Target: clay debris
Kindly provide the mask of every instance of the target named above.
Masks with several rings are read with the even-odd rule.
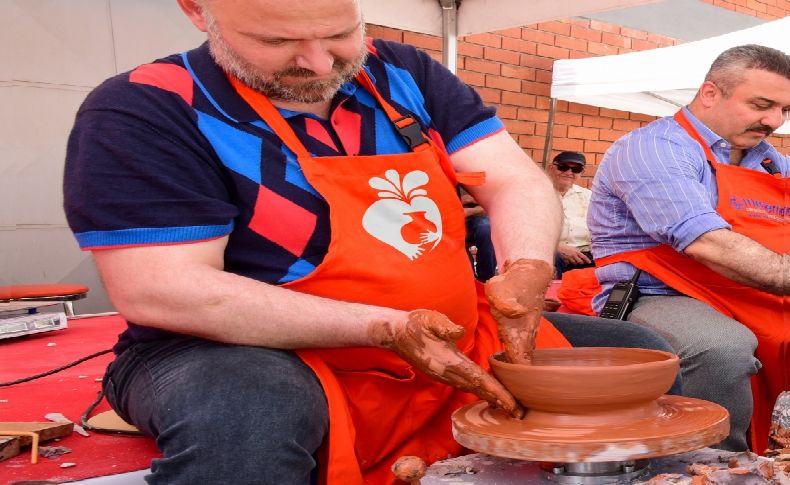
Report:
[[[461,456],[455,458],[449,459],[434,463],[431,467],[432,476],[447,477],[453,477],[463,475],[473,475],[478,473],[477,465],[475,460],[466,456]]]
[[[790,448],[790,391],[786,391],[779,394],[772,413],[771,426],[769,432],[769,444],[767,453],[772,450],[783,449]]]
[[[648,481],[646,482],[641,482],[636,485],[678,485],[676,484],[685,485],[692,485],[692,478],[685,475],[675,473],[671,474],[667,473],[668,474],[663,474],[657,475]]]
[[[785,469],[787,464],[778,463],[770,459],[762,458],[751,452],[742,452],[734,455],[727,459],[721,457],[716,461],[705,463],[693,463],[686,468],[689,475],[677,474],[666,474],[658,475],[646,482],[641,483],[645,485],[667,485],[671,484],[698,485],[790,485],[790,476]]]
[[[70,448],[63,446],[41,446],[39,449],[40,456],[52,459],[55,459],[62,455],[67,453],[71,453],[72,450]]]
[[[786,472],[790,473],[790,448],[780,448],[782,449],[766,450],[765,456],[773,459],[775,468],[780,469]]]

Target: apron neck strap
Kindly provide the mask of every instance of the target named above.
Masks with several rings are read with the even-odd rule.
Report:
[[[676,112],[674,116],[675,121],[696,141],[698,142],[704,151],[707,161],[715,171],[715,165],[718,163],[715,156],[708,145],[701,136],[685,115],[681,109]]]
[[[271,102],[268,97],[244,84],[234,76],[228,75],[230,82],[239,95],[243,98],[282,141],[290,149],[300,158],[311,156],[285,119]],[[355,79],[362,87],[376,99],[411,150],[416,151],[430,148],[429,139],[424,135],[418,122],[410,115],[403,116],[387,101],[381,95],[364,69],[360,69]]]
[[[284,143],[289,148],[300,158],[310,157],[310,152],[306,149],[285,119],[271,102],[268,97],[246,85],[239,80],[234,76],[228,74],[228,79],[237,92]]]
[[[374,96],[387,115],[390,120],[396,127],[400,135],[409,146],[412,151],[416,151],[429,148],[430,144],[428,139],[423,133],[418,122],[410,115],[402,115],[385,99],[381,95],[364,69],[357,74],[356,79],[364,89]]]

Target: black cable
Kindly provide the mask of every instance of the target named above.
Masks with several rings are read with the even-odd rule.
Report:
[[[108,353],[112,352],[112,349],[108,349],[99,351],[62,366],[42,373],[8,382],[0,383],[0,387],[6,387],[30,381],[51,375],[77,365],[81,363]],[[141,435],[140,432],[121,430],[108,429],[96,427],[89,425],[87,421],[89,416],[99,404],[105,395],[102,389],[95,400],[86,410],[80,418],[80,423],[82,427],[90,431],[108,433],[132,435]]]
[[[0,387],[5,387],[30,381],[50,375],[54,374],[61,371],[77,365],[81,363],[99,356],[112,352],[112,349],[107,349],[89,355],[70,363],[46,372],[23,378],[8,382],[0,383]]]
[[[85,430],[108,434],[113,434],[135,436],[140,436],[144,435],[140,431],[136,431],[119,429],[105,428],[93,426],[89,424],[88,419],[90,415],[104,398],[104,389],[98,392],[97,397],[93,403],[91,403],[80,418],[80,424]]]

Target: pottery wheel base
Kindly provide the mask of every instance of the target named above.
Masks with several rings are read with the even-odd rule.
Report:
[[[665,395],[658,398],[653,412],[646,415],[631,417],[627,416],[602,424],[600,420],[590,418],[593,423],[585,426],[583,417],[557,414],[550,420],[543,414],[528,412],[523,420],[515,420],[501,410],[491,408],[483,401],[466,405],[455,412],[452,417],[454,439],[464,447],[494,456],[524,460],[566,464],[602,462],[625,462],[675,454],[698,449],[720,442],[729,434],[728,413],[722,406],[706,401],[680,396]]]
[[[650,469],[648,460],[637,460],[635,461],[613,462],[577,463],[540,463],[541,475],[544,480],[561,485],[620,485],[631,484],[647,475]]]

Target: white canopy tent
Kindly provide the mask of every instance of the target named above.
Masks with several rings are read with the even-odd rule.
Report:
[[[680,107],[691,101],[715,57],[728,48],[745,44],[758,44],[768,46],[790,54],[790,16],[767,23],[722,35],[680,45],[627,54],[570,60],[558,60],[554,62],[551,97],[556,100],[563,100],[600,107],[657,116],[670,116]],[[790,133],[790,123],[786,123],[775,133],[784,134]]]
[[[360,0],[366,22],[411,31],[441,36],[443,40],[444,65],[455,73],[457,45],[457,36],[462,36],[533,24],[540,22],[619,9],[632,6],[655,2],[660,0],[591,0],[568,2],[553,0],[532,0],[528,2],[520,0],[408,0],[388,1],[374,0]]]

